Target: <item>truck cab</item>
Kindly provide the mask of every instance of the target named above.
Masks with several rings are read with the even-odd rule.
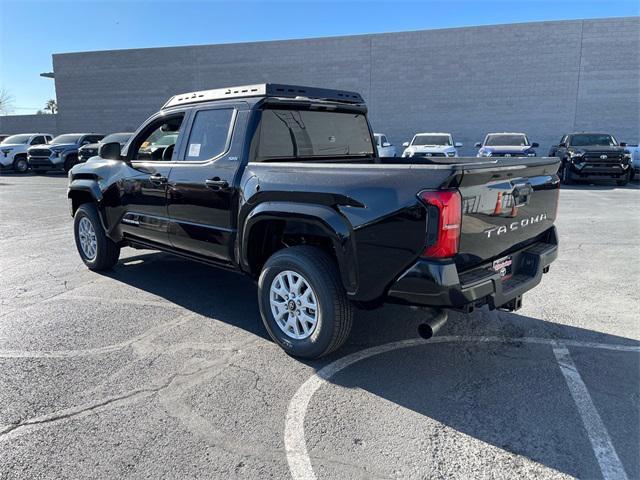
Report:
[[[387,140],[387,135],[380,133],[374,133],[374,137],[376,144],[377,152],[379,157],[396,157],[397,155],[396,147]]]

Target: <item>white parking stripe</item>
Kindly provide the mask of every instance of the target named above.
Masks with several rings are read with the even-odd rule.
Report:
[[[553,351],[581,417],[602,473],[605,480],[613,479],[620,480],[628,478],[620,459],[617,454],[604,424],[596,409],[592,399],[572,359],[568,350],[564,345],[553,349]]]
[[[640,346],[636,345],[610,344],[606,343],[531,337],[511,338],[492,336],[442,336],[433,338],[427,341],[417,338],[398,341],[372,347],[356,352],[341,358],[327,365],[319,370],[300,386],[290,401],[286,416],[284,434],[285,451],[291,475],[294,480],[308,480],[316,478],[306,444],[304,428],[304,421],[309,404],[315,392],[337,373],[353,364],[370,357],[398,349],[430,344],[463,342],[500,343],[516,345],[521,343],[547,345],[555,349],[566,349],[566,345],[577,347],[632,352],[640,352]],[[611,478],[627,479],[625,472],[621,469],[622,475],[604,476],[607,480]],[[609,439],[611,450],[615,453]],[[594,413],[595,408],[591,402]]]

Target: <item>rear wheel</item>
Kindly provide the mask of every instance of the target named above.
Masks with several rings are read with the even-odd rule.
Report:
[[[107,237],[101,222],[95,205],[91,203],[85,203],[78,208],[74,216],[74,231],[75,243],[82,260],[89,269],[98,271],[108,269],[112,267],[117,263],[120,253],[120,248],[117,244]]]
[[[23,173],[27,172],[29,166],[27,160],[28,159],[24,156],[19,156],[14,159],[13,166],[13,170],[18,173]]]
[[[272,255],[266,263],[259,278],[259,304],[263,322],[270,336],[290,355],[305,358],[319,358],[337,349],[346,341],[351,329],[353,317],[353,308],[346,296],[335,261],[321,249],[309,246],[297,246],[281,250]]]

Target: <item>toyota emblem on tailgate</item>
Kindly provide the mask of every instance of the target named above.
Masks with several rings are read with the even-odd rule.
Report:
[[[604,155],[600,155],[600,159],[605,160],[609,157],[608,156],[603,154]]]

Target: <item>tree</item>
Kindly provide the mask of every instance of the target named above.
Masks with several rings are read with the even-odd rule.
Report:
[[[14,99],[12,95],[8,91],[4,89],[0,89],[0,115],[5,115],[10,114],[13,110],[13,103]]]
[[[57,103],[55,99],[51,99],[46,102],[44,109],[50,113],[53,114],[57,113]]]

